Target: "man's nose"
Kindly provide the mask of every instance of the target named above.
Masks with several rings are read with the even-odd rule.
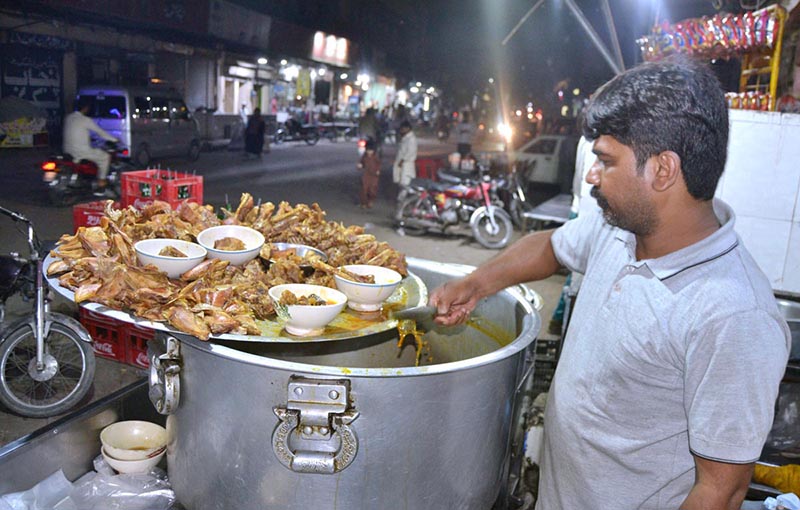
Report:
[[[597,159],[594,163],[590,168],[586,176],[585,181],[589,184],[596,186],[600,184],[600,170]]]

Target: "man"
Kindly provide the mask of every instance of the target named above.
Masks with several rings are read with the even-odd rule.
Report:
[[[398,198],[400,201],[405,195],[405,191],[416,174],[415,162],[417,157],[417,139],[411,128],[410,122],[406,120],[401,123],[398,132],[400,139],[400,144],[398,149],[393,167],[393,181],[400,186],[400,192]]]
[[[64,120],[64,129],[63,152],[72,156],[75,161],[84,159],[94,162],[98,168],[96,186],[94,195],[104,197],[113,195],[106,189],[107,183],[107,178],[111,157],[107,152],[91,146],[91,137],[89,133],[93,132],[107,141],[118,142],[118,140],[97,125],[92,119],[87,116],[90,110],[91,104],[87,98],[81,97],[78,101],[77,110],[67,115]]]
[[[371,140],[378,144],[378,133],[379,127],[375,109],[370,106],[365,112],[359,122],[358,128],[360,137],[367,141]]]
[[[557,230],[530,234],[464,278],[435,289],[430,301],[437,306],[439,324],[461,324],[479,300],[512,284],[549,277],[561,266],[585,274],[548,400],[537,510],[596,509],[738,509],[745,495],[754,465],[772,424],[773,407],[788,356],[790,341],[787,325],[779,316],[770,285],[733,230],[734,218],[731,208],[713,197],[726,160],[728,133],[727,107],[719,84],[709,70],[676,61],[641,65],[613,79],[596,92],[584,115],[583,134],[593,141],[596,160],[587,177],[600,208],[568,222]]]

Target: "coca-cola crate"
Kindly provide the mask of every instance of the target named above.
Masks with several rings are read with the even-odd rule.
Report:
[[[133,206],[140,209],[150,204],[155,200],[167,202],[174,208],[184,201],[188,201],[202,204],[203,198],[203,177],[168,170],[150,169],[122,173],[121,180],[122,207]]]
[[[86,203],[78,204],[73,207],[73,220],[74,230],[77,231],[79,227],[91,227],[100,225],[100,220],[104,214],[106,200],[100,200]],[[120,206],[120,202],[114,202],[113,207],[117,210]]]
[[[155,337],[155,330],[131,324],[124,324],[123,328],[125,340],[126,352],[126,362],[131,365],[141,368],[149,368],[149,360],[147,354],[147,342]]]
[[[86,329],[92,338],[93,349],[96,355],[106,358],[125,363],[127,354],[125,343],[125,338],[119,326],[121,322],[116,320],[88,310],[86,308],[80,307],[79,319],[81,323]]]
[[[437,171],[445,166],[443,160],[436,158],[418,158],[416,161],[416,177],[430,179],[435,181],[438,180]]]

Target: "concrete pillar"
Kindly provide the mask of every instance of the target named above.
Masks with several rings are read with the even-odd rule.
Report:
[[[63,105],[65,114],[73,111],[74,107],[74,102],[77,92],[77,60],[75,52],[65,52],[63,56],[62,65],[63,69],[62,74],[63,98]]]

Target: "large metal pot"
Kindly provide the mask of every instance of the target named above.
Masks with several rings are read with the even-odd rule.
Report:
[[[480,303],[474,315],[481,318],[471,326],[426,334],[434,361],[415,368],[413,347],[396,348],[397,332],[334,342],[295,344],[206,343],[190,337],[175,335],[166,339],[167,352],[154,352],[151,397],[166,414],[170,439],[167,452],[169,476],[179,501],[192,510],[221,509],[430,509],[487,510],[496,501],[504,479],[515,391],[526,368],[525,349],[535,338],[541,325],[538,315],[519,292],[507,290]],[[410,258],[408,267],[431,288],[464,273],[465,268]]]

